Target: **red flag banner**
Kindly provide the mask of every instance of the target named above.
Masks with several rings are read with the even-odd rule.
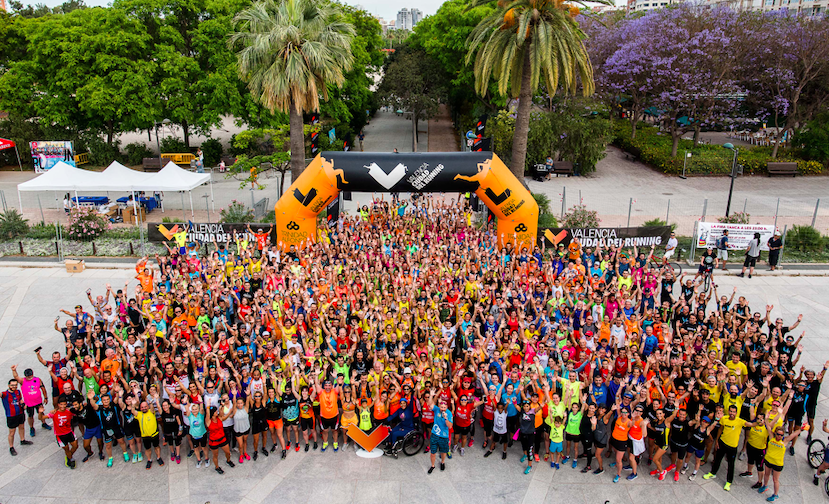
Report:
[[[0,150],[3,150],[15,147],[15,143],[13,141],[6,139],[0,138]]]

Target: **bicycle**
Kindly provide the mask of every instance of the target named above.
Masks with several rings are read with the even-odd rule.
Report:
[[[680,263],[672,261],[660,261],[652,258],[649,264],[650,269],[659,271],[665,268],[670,268],[673,272],[675,277],[678,278],[682,273],[682,267]]]
[[[810,443],[809,442],[807,453],[807,460],[809,465],[812,469],[816,469],[824,463],[825,457],[826,444],[821,440],[814,437]],[[829,497],[829,477],[824,479],[824,491]]]
[[[703,292],[706,293],[708,292],[711,286],[711,282],[713,274],[713,267],[709,268],[705,268],[703,275]]]

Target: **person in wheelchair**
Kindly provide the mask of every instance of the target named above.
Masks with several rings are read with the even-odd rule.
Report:
[[[396,443],[401,440],[410,432],[414,430],[414,411],[413,404],[404,395],[400,400],[398,410],[387,418],[386,423],[392,427],[390,435],[388,439],[386,450],[388,452],[393,452],[397,450]]]

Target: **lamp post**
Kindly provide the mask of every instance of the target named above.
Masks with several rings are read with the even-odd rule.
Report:
[[[158,129],[160,124],[163,126],[168,126],[171,122],[169,119],[165,118],[159,123],[157,120],[154,124],[156,132],[156,140],[158,152],[159,164],[159,169],[163,168],[162,163],[161,153],[159,139]]]
[[[726,143],[722,145],[726,149],[733,151],[733,157],[731,170],[730,177],[731,178],[726,211],[725,216],[728,217],[730,212],[730,208],[732,197],[734,181],[736,175],[737,159],[739,151],[732,143]]]

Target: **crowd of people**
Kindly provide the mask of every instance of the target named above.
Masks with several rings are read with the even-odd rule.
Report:
[[[68,467],[75,469],[78,448],[83,464],[97,458],[111,468],[121,456],[126,464],[190,463],[222,473],[236,464],[263,463],[302,451],[336,452],[355,448],[346,431],[353,425],[368,433],[382,423],[391,426],[390,444],[415,431],[432,457],[429,471],[446,469],[447,459],[495,456],[529,473],[548,463],[553,470],[579,470],[591,479],[607,471],[614,482],[648,475],[656,479],[722,479],[728,492],[738,472],[771,502],[779,496],[779,477],[803,430],[811,438],[821,383],[827,367],[815,370],[799,366],[804,335],[796,333],[803,316],[790,323],[773,316],[773,305],[754,310],[738,292],[705,291],[699,278],[677,278],[670,265],[653,268],[655,249],[584,248],[577,240],[554,247],[498,247],[496,230],[475,224],[468,203],[423,196],[409,200],[375,201],[354,216],[340,215],[311,244],[282,251],[264,234],[248,241],[240,234],[233,243],[171,244],[168,255],[138,261],[135,288],[107,286],[54,323],[62,348],[37,357],[45,368],[16,373],[3,397],[12,456],[16,434],[24,446],[38,427],[53,430]]]

